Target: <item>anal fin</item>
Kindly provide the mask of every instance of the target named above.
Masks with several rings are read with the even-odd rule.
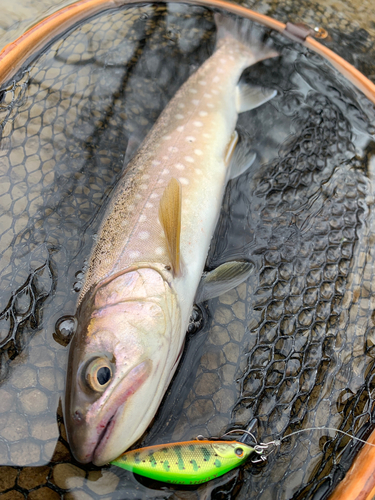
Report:
[[[246,262],[230,261],[219,266],[211,272],[204,273],[199,284],[195,298],[195,302],[199,303],[204,301],[221,295],[242,283],[251,274],[254,269],[254,264],[250,262]]]
[[[174,275],[178,275],[180,271],[180,244],[181,222],[181,213],[182,191],[180,182],[173,177],[165,189],[160,201],[159,212],[159,219],[165,235],[170,259]]]
[[[227,148],[227,153],[225,159],[228,165],[228,171],[227,180],[235,179],[250,168],[256,158],[256,153],[251,150],[250,140],[243,135],[239,135],[237,131],[235,131]],[[230,157],[228,154],[230,151]]]
[[[272,89],[268,89],[249,85],[241,81],[236,88],[236,103],[237,113],[242,113],[248,111],[257,107],[265,103],[277,95],[277,91]]]

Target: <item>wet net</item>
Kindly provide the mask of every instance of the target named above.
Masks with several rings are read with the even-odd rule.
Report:
[[[261,466],[250,465],[200,487],[171,487],[137,477],[113,467],[80,466],[70,455],[58,400],[62,395],[70,329],[85,266],[103,210],[123,167],[126,148],[143,138],[175,91],[213,51],[215,30],[211,13],[202,8],[173,5],[145,6],[105,13],[79,26],[53,44],[0,92],[0,277],[1,281],[0,348],[1,377],[0,440],[0,489],[4,498],[143,498],[324,499],[342,477],[359,447],[349,439],[326,430],[305,432],[286,441]],[[262,107],[239,117],[239,128],[251,139],[258,156],[250,171],[229,184],[207,263],[208,270],[236,257],[252,260],[256,270],[246,283],[201,307],[202,318],[195,318],[200,331],[188,336],[184,356],[152,426],[139,444],[146,445],[222,434],[232,428],[244,428],[256,416],[255,436],[264,441],[282,437],[291,432],[312,427],[334,427],[364,438],[372,429],[375,330],[373,286],[373,241],[374,108],[320,58],[276,35],[273,42],[283,56],[278,61],[265,61],[245,73],[248,82],[278,89],[278,96]],[[361,44],[361,62],[373,60],[370,43]],[[331,46],[343,39],[337,30]]]

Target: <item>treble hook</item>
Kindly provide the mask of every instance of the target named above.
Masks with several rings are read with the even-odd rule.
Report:
[[[254,451],[257,455],[250,462],[254,464],[259,463],[264,463],[272,453],[274,453],[277,447],[281,446],[281,440],[276,439],[272,441],[265,443],[262,442],[258,443],[254,435],[251,431],[254,427],[257,422],[257,418],[253,418],[247,429],[234,429],[227,432],[220,437],[210,437],[209,440],[220,440],[232,434],[242,434],[242,437],[237,441],[247,444],[246,442],[249,436],[252,440],[251,446],[252,444]],[[203,440],[208,439],[201,435],[198,435],[196,439],[199,440]]]

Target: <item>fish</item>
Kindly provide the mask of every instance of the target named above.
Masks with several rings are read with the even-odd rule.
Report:
[[[206,482],[221,476],[246,462],[255,451],[253,447],[237,441],[222,441],[202,440],[200,441],[189,441],[177,443],[163,444],[151,446],[126,452],[112,462],[112,464],[145,477],[174,484],[185,484],[192,485]]]
[[[249,261],[227,261],[208,273],[203,271],[227,183],[249,169],[256,157],[248,142],[236,129],[238,115],[265,103],[276,95],[276,90],[249,86],[240,78],[243,70],[261,60],[277,56],[272,44],[260,42],[261,32],[247,20],[237,21],[228,16],[216,14],[217,36],[215,51],[181,87],[166,107],[121,176],[107,206],[87,268],[76,311],[77,328],[70,347],[65,391],[64,416],[68,439],[73,454],[78,462],[100,465],[111,462],[140,438],[152,421],[181,358],[187,329],[194,304],[218,296],[243,282],[252,272],[254,265]]]

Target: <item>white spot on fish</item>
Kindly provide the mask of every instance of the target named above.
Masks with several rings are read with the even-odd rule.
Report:
[[[224,64],[226,63],[226,59],[224,58],[220,58],[220,62]]]
[[[176,114],[175,117],[177,119],[183,119],[184,117],[184,115],[180,114]]]
[[[136,199],[141,199],[142,198],[142,194],[141,196],[138,192],[135,196]]]
[[[179,163],[178,163],[174,166],[179,170],[184,170],[185,168],[185,166],[183,164]]]
[[[215,83],[219,82],[220,81],[220,77],[219,76],[215,76],[212,81]]]
[[[147,216],[143,214],[142,214],[139,219],[140,222],[145,222],[147,220]]]
[[[166,155],[165,154],[162,158],[165,160],[168,160],[170,158]]]
[[[222,68],[218,68],[217,71],[217,73],[222,73],[220,74],[224,73],[224,70]]]
[[[203,125],[204,124],[200,121],[194,121],[193,124],[195,127],[202,127]]]
[[[129,257],[133,259],[137,258],[141,255],[139,251],[130,251],[129,253]]]
[[[184,130],[184,126],[179,126],[178,128],[177,126],[177,131],[180,132],[182,132]]]
[[[180,176],[179,181],[182,183],[180,184],[187,185],[189,184],[189,180],[183,177],[181,177]]]
[[[159,179],[158,182],[158,184],[161,184],[165,182],[163,179]]]
[[[203,151],[199,149],[195,149],[194,152],[197,156],[199,156],[203,155]]]
[[[166,175],[170,173],[171,172],[167,169],[165,169],[162,171],[162,175]]]
[[[201,79],[198,83],[203,86],[204,86],[208,83],[206,81],[202,80]]]
[[[207,133],[203,133],[203,137],[207,138],[211,138],[211,134]]]
[[[196,141],[196,138],[193,136],[187,136],[185,139],[186,141],[191,143]]]
[[[177,106],[180,108],[184,108],[185,106],[185,104],[181,102],[180,103],[179,102]]]
[[[185,158],[184,158],[187,162],[194,163],[195,160],[191,157],[189,156],[185,156]]]
[[[208,115],[209,114],[205,111],[200,111],[199,114],[199,116],[203,117]]]
[[[165,140],[170,140],[171,139],[171,135],[165,135],[167,136],[163,136],[162,139]]]
[[[202,175],[202,170],[198,169],[196,169],[194,170],[197,175]]]
[[[195,93],[193,94],[197,93],[197,90],[194,88],[190,88],[189,91],[191,93]]]
[[[154,206],[152,203],[148,202],[145,204],[145,208],[153,208]],[[152,198],[152,195],[151,196]]]
[[[204,96],[206,98],[211,98],[212,97],[211,94],[205,93]]]
[[[192,102],[194,105],[199,105],[200,101],[196,99],[193,99]]]
[[[160,196],[159,194],[154,192],[154,193],[151,194],[150,197],[152,199],[158,198]],[[149,203],[147,203],[146,206],[148,209],[150,207],[147,207],[147,205],[151,205],[150,209],[152,206],[153,208],[153,205]]]
[[[178,148],[174,146],[172,146],[168,148],[169,151],[174,152],[178,152]]]
[[[219,93],[218,90],[214,89],[212,89],[212,93],[216,95]]]
[[[165,252],[164,248],[160,247],[157,247],[155,250],[155,254],[158,255],[163,255]]]
[[[145,180],[149,179],[150,177],[151,176],[147,174],[143,174],[141,178]]]
[[[231,55],[229,57],[230,60],[234,61],[235,59],[235,57]]]
[[[153,160],[152,163],[152,165],[156,166],[160,165],[161,162],[157,160]]]
[[[150,235],[149,232],[145,231],[141,231],[139,234],[139,238],[142,240],[146,240],[148,239]]]
[[[211,108],[214,108],[214,104],[212,103],[207,103],[207,106]]]

